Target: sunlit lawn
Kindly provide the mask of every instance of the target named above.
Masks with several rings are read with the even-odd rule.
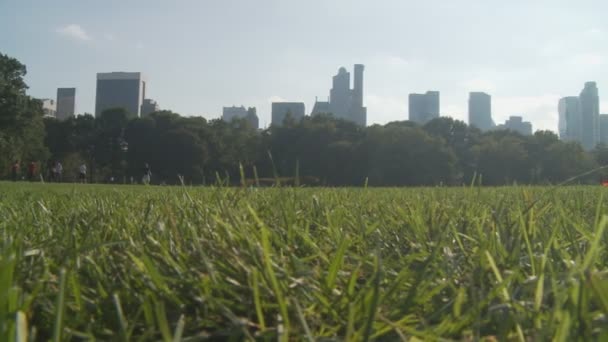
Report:
[[[67,340],[93,337],[103,340],[196,340],[205,339],[316,340],[322,338],[341,340],[477,339],[495,336],[501,340],[606,340],[608,296],[605,218],[608,209],[600,187],[418,188],[407,189],[237,188],[209,188],[18,183],[0,183],[0,341],[28,336],[32,340]]]

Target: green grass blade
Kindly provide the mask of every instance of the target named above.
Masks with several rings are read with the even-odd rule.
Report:
[[[66,279],[67,271],[61,268],[59,278],[59,288],[56,301],[55,308],[55,318],[53,332],[53,341],[56,342],[62,341],[63,331],[64,316],[65,306],[65,297]]]
[[[329,267],[328,274],[326,280],[326,286],[330,291],[334,288],[337,278],[338,272],[341,267],[343,262],[344,256],[348,247],[348,240],[345,238],[343,238],[336,252],[335,253],[333,258]]]

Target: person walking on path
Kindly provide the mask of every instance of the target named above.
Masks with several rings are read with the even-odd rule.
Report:
[[[61,182],[62,180],[62,176],[63,168],[62,164],[58,161],[57,161],[55,166],[57,182]]]
[[[54,174],[54,164],[52,159],[48,159],[46,165],[46,181],[51,182],[53,182]]]
[[[79,168],[79,182],[84,184],[86,181],[87,168],[85,163],[82,163]]]
[[[11,177],[14,182],[18,180],[18,175],[20,167],[19,162],[18,160],[15,160],[11,167]]]
[[[148,163],[145,163],[143,171],[143,175],[142,182],[146,185],[150,183],[151,179],[151,171],[150,167]]]
[[[57,169],[56,162],[54,163],[52,163],[51,174],[51,182],[56,182],[58,178],[57,177]]]
[[[28,166],[27,172],[27,176],[29,181],[32,182],[35,180],[36,169],[36,165],[34,161],[31,161]]]

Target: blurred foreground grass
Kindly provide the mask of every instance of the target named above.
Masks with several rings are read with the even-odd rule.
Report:
[[[501,340],[606,340],[608,336],[608,280],[606,242],[607,206],[600,187],[423,188],[401,189],[277,189],[205,188],[0,183],[0,340],[187,340],[417,340],[472,340],[495,337]]]

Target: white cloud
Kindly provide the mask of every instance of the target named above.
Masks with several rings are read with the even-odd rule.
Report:
[[[75,24],[71,24],[66,26],[56,29],[56,32],[66,37],[77,40],[84,41],[89,41],[93,39],[89,36],[87,32],[79,25]]]
[[[144,44],[140,41],[138,41],[135,46],[136,49],[142,49],[144,48]]]
[[[109,33],[105,33],[103,36],[105,40],[110,41],[114,41],[115,39],[114,35],[113,35]]]
[[[274,95],[269,98],[268,98],[267,102],[269,103],[278,102],[288,102],[287,100],[277,95]]]

